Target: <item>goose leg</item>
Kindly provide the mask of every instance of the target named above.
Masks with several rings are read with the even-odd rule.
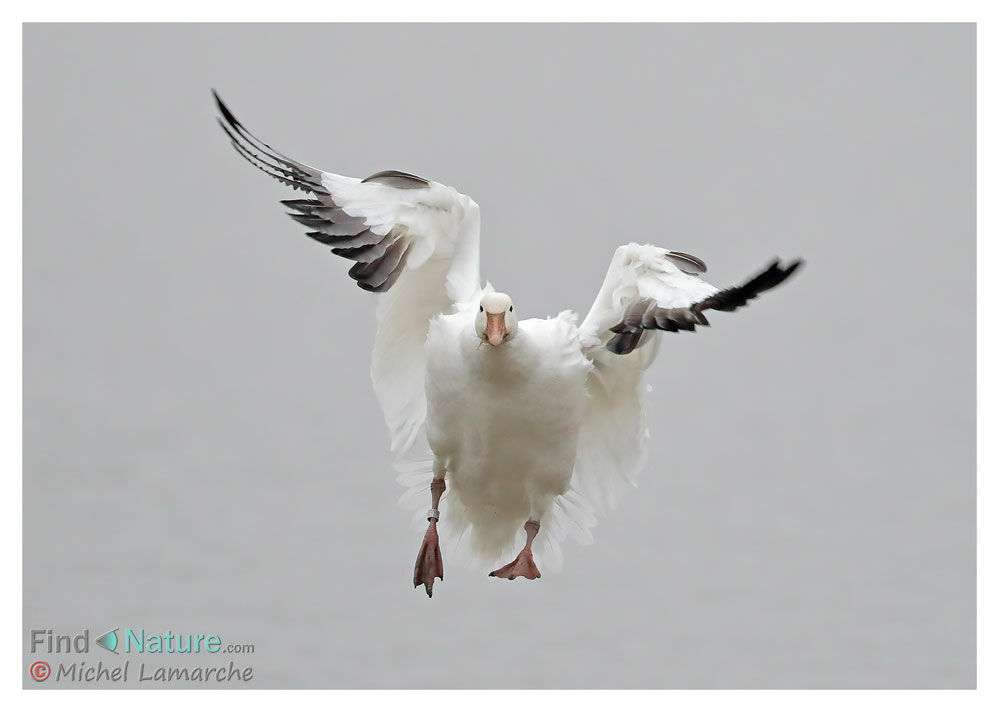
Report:
[[[524,526],[527,535],[526,544],[514,561],[507,565],[488,574],[493,577],[506,578],[512,580],[519,576],[523,576],[527,579],[535,579],[540,578],[541,574],[534,562],[531,547],[534,539],[540,528],[540,522],[535,520],[528,520]]]
[[[435,578],[443,579],[443,567],[437,530],[437,522],[439,518],[439,503],[446,486],[442,471],[439,478],[435,464],[435,477],[431,484],[432,506],[428,514],[429,524],[416,560],[413,582],[415,587],[424,584],[428,597],[433,595],[433,586]]]

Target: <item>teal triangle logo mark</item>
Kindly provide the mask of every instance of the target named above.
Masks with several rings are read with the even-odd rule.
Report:
[[[118,642],[116,631],[118,630],[117,628],[104,634],[97,638],[95,642],[99,645],[107,650],[116,654],[116,649]]]

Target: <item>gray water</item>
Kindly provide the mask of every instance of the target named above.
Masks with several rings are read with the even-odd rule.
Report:
[[[257,687],[591,687],[600,688],[971,687],[975,685],[975,32],[972,25],[508,26],[27,25],[24,41],[24,685],[74,686],[65,680],[34,683],[26,673],[32,661],[164,665],[190,664],[190,655],[113,655],[92,645],[87,655],[29,653],[29,629],[100,634],[112,628],[218,634],[226,642],[255,644],[254,654],[197,656],[198,663],[252,665]],[[652,372],[651,455],[640,485],[596,531],[593,546],[568,545],[564,570],[510,583],[448,565],[431,601],[410,585],[418,542],[389,465],[388,440],[366,375],[374,325],[370,299],[345,276],[348,265],[305,238],[276,201],[296,196],[239,160],[214,122],[211,87],[216,86],[251,129],[291,156],[351,176],[394,167],[432,176],[474,196],[483,208],[483,276],[513,295],[523,316],[588,309],[615,246],[630,239],[692,252],[709,262],[708,279],[722,287],[742,280],[775,255],[809,260],[800,276],[737,314],[718,314],[699,334],[668,335]]]

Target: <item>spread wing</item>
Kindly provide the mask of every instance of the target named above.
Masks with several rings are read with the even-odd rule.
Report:
[[[392,436],[392,451],[401,456],[414,442],[426,416],[423,348],[430,319],[453,310],[455,305],[474,300],[479,292],[479,207],[473,200],[448,186],[402,171],[380,171],[362,180],[326,172],[290,158],[252,135],[213,91],[219,113],[218,122],[241,158],[289,188],[309,195],[281,201],[292,219],[304,226],[309,237],[330,248],[333,254],[356,262],[347,273],[364,290],[380,293],[376,311],[378,326],[371,368],[373,384]]]
[[[775,259],[766,269],[737,287],[719,290],[699,277],[708,268],[699,258],[657,247],[633,243],[617,248],[599,294],[580,328],[584,352],[594,365],[587,384],[590,395],[579,440],[573,486],[599,514],[615,506],[642,466],[648,434],[645,421],[646,371],[657,355],[663,332],[693,331],[699,326],[709,326],[705,311],[735,311],[759,294],[782,283],[802,265],[800,259],[785,265]]]

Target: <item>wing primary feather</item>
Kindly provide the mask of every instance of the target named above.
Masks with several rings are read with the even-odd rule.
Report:
[[[365,282],[359,282],[358,286],[367,291],[375,292],[379,293],[387,291],[392,287],[403,272],[405,268],[405,260],[402,260],[391,272],[381,284],[375,285],[371,285]]]
[[[299,175],[291,172],[269,163],[252,153],[244,145],[232,140],[232,144],[239,154],[245,159],[270,176],[287,185],[321,196],[330,196],[323,187],[306,180],[300,179]]]
[[[414,174],[395,170],[379,171],[361,181],[327,173],[291,158],[260,139],[248,130],[213,89],[212,93],[218,112],[217,121],[238,154],[255,168],[288,187],[310,193],[313,197],[281,200],[290,218],[306,227],[308,237],[330,247],[332,253],[356,261],[348,273],[362,289],[375,292],[387,291],[404,273],[408,257],[422,265],[436,249],[438,242],[470,246],[456,251],[456,267],[461,273],[460,288],[463,299],[465,282],[478,284],[478,206],[466,196]],[[435,188],[439,193],[431,206],[402,195],[402,191]],[[446,310],[445,300],[459,298],[451,295],[452,279],[450,271],[440,301],[427,308]],[[411,214],[414,225],[404,224]],[[358,184],[373,184],[358,191]],[[382,190],[382,185],[396,190]]]
[[[616,354],[621,355],[627,354],[634,350],[638,344],[641,334],[630,332],[623,332],[615,335],[607,344],[607,349]]]
[[[650,298],[646,298],[634,302],[628,306],[622,319],[618,324],[611,328],[611,331],[618,333],[628,332],[635,333],[641,332],[643,328],[643,321],[648,310],[655,307],[655,301]]]
[[[245,157],[250,158],[260,164],[266,166],[271,170],[303,182],[308,182],[308,177],[297,171],[293,171],[273,164],[269,162],[257,154],[252,145],[248,146],[236,135],[232,131],[221,119],[218,119],[219,124],[230,139],[236,149]]]
[[[637,300],[628,306],[622,319],[609,330],[616,335],[607,342],[607,349],[616,354],[628,354],[638,346],[641,333],[648,328],[671,332],[686,331],[694,332],[697,326],[711,326],[703,312],[709,309],[731,312],[745,305],[760,294],[781,284],[799,269],[804,261],[797,259],[784,266],[776,257],[765,269],[741,285],[723,290],[688,307],[661,308],[650,298]]]
[[[316,211],[322,209],[328,209],[328,205],[317,199],[291,199],[289,200],[281,200],[280,202],[287,207],[304,214],[315,214]]]
[[[321,171],[291,158],[278,151],[249,132],[229,109],[215,90],[213,88],[212,93],[222,117],[229,126],[259,151],[274,160],[287,166],[293,170],[301,173],[303,178],[310,178],[314,181],[319,181],[321,177]]]
[[[239,154],[254,167],[283,184],[293,188],[307,192],[318,193],[317,188],[312,185],[303,183],[293,178],[271,172],[264,165],[271,165],[257,159],[236,141],[230,141]]]
[[[775,258],[765,269],[742,285],[723,290],[695,304],[691,308],[696,311],[703,311],[709,309],[721,311],[734,311],[743,306],[763,292],[778,286],[793,274],[804,262],[798,258],[786,266],[781,266],[779,259]]]
[[[373,287],[381,286],[404,259],[410,245],[411,241],[400,236],[390,244],[382,255],[369,262],[360,262],[347,273],[363,287],[367,285]]]
[[[342,238],[317,231],[307,232],[306,235],[312,239],[323,244],[328,245],[333,244]]]
[[[333,254],[363,263],[370,263],[381,258],[386,252],[390,246],[394,243],[394,239],[386,237],[376,242],[350,247],[338,247],[331,250]]]
[[[386,240],[386,236],[374,233],[370,230],[364,230],[356,235],[337,237],[336,242],[338,249],[350,249],[374,245]]]
[[[300,213],[287,213],[287,215],[296,221],[310,228],[319,228],[333,223],[323,218]]]

